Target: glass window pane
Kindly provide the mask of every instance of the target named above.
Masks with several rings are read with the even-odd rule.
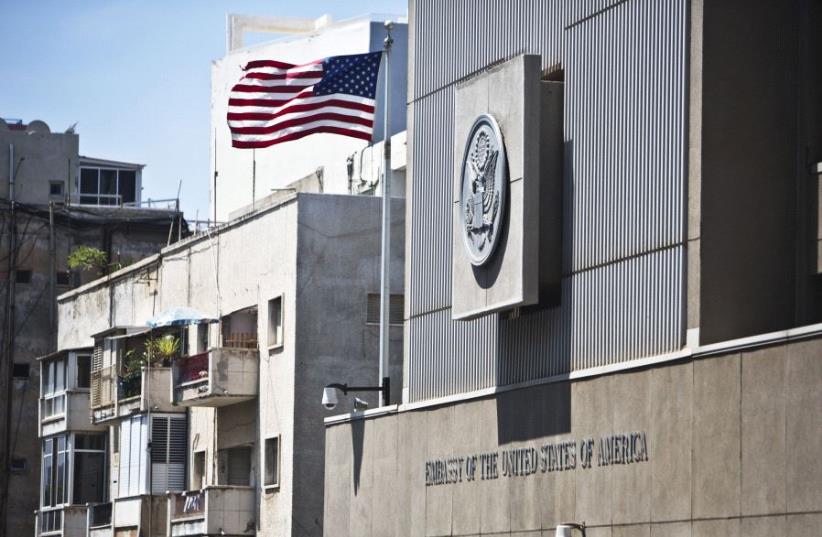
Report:
[[[42,366],[42,377],[41,382],[42,388],[42,392],[44,396],[52,393],[51,380],[51,376],[53,366],[53,362],[44,362]]]
[[[136,201],[136,171],[120,170],[119,173],[119,194],[121,195],[123,203],[128,203]]]
[[[104,435],[84,434],[75,434],[75,450],[98,450],[103,451],[105,448]]]
[[[65,363],[62,359],[54,362],[54,391],[59,391],[65,389]]]
[[[74,459],[74,486],[72,504],[83,504],[89,502],[102,502],[104,499],[105,476],[104,457],[104,453],[75,452]]]
[[[98,169],[83,168],[81,171],[81,177],[80,190],[81,194],[98,194]]]
[[[91,355],[77,355],[77,381],[76,385],[80,388],[90,388],[90,369]]]
[[[52,441],[51,439],[46,439],[43,444],[43,476],[42,474],[43,491],[42,506],[48,506],[52,505],[52,474],[53,470]]]
[[[100,170],[100,195],[106,195],[105,197],[101,196],[100,203],[102,205],[115,205],[119,203],[115,196],[117,193],[117,170]]]
[[[278,438],[270,438],[265,440],[265,466],[264,485],[266,486],[278,484]]]
[[[65,503],[65,483],[66,461],[66,451],[58,452],[56,466],[56,476],[55,495],[54,499],[56,504]]]

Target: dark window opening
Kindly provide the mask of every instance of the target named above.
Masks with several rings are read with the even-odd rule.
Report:
[[[25,472],[27,468],[27,459],[20,457],[13,457],[11,461],[11,471],[14,473],[18,473]]]
[[[71,273],[68,271],[58,271],[56,275],[56,281],[57,285],[64,286],[71,286]]]
[[[21,284],[27,284],[31,283],[32,277],[32,270],[17,270],[16,275],[16,283]]]
[[[77,355],[77,373],[76,386],[79,388],[90,388],[91,364],[91,355]]]
[[[28,379],[30,375],[30,364],[26,363],[13,363],[13,377],[19,379]]]
[[[64,191],[64,183],[61,181],[51,181],[49,185],[49,194],[52,196],[62,196]]]
[[[403,324],[404,295],[400,294],[391,294],[389,298],[389,325],[399,326]],[[381,306],[379,293],[369,293],[367,296],[366,313],[366,324],[379,324],[380,320],[380,314]]]

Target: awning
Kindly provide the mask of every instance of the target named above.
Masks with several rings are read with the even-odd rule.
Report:
[[[213,323],[220,322],[215,318],[209,317],[195,309],[188,307],[180,307],[167,310],[153,317],[147,321],[147,325],[152,328],[166,327],[171,326],[183,326]]]

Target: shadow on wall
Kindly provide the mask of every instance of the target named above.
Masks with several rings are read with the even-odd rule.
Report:
[[[354,494],[357,495],[359,490],[363,453],[365,420],[360,419],[351,421],[351,431],[353,462],[353,474]]]
[[[539,304],[522,308],[518,316],[500,315],[496,375],[496,386],[503,386],[568,374],[571,370],[573,319],[574,302],[568,279],[564,277],[559,287],[544,276],[551,272],[544,269],[546,264],[559,261],[540,256],[540,293]],[[499,444],[536,439],[548,436],[570,433],[571,427],[571,392],[570,381],[502,393],[497,396],[497,424]],[[562,216],[541,214],[540,229],[546,233],[547,227],[561,221],[562,229],[562,274],[570,273],[573,259],[574,185],[573,154],[573,141],[566,141],[563,146]],[[542,242],[540,247],[543,252],[548,250]]]

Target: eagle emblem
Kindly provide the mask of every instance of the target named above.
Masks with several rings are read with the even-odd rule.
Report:
[[[504,150],[498,126],[491,116],[483,115],[476,121],[469,137],[465,152],[462,173],[461,217],[466,247],[472,263],[476,265],[483,265],[493,252],[499,232],[500,219],[506,183],[504,173],[506,164]]]

